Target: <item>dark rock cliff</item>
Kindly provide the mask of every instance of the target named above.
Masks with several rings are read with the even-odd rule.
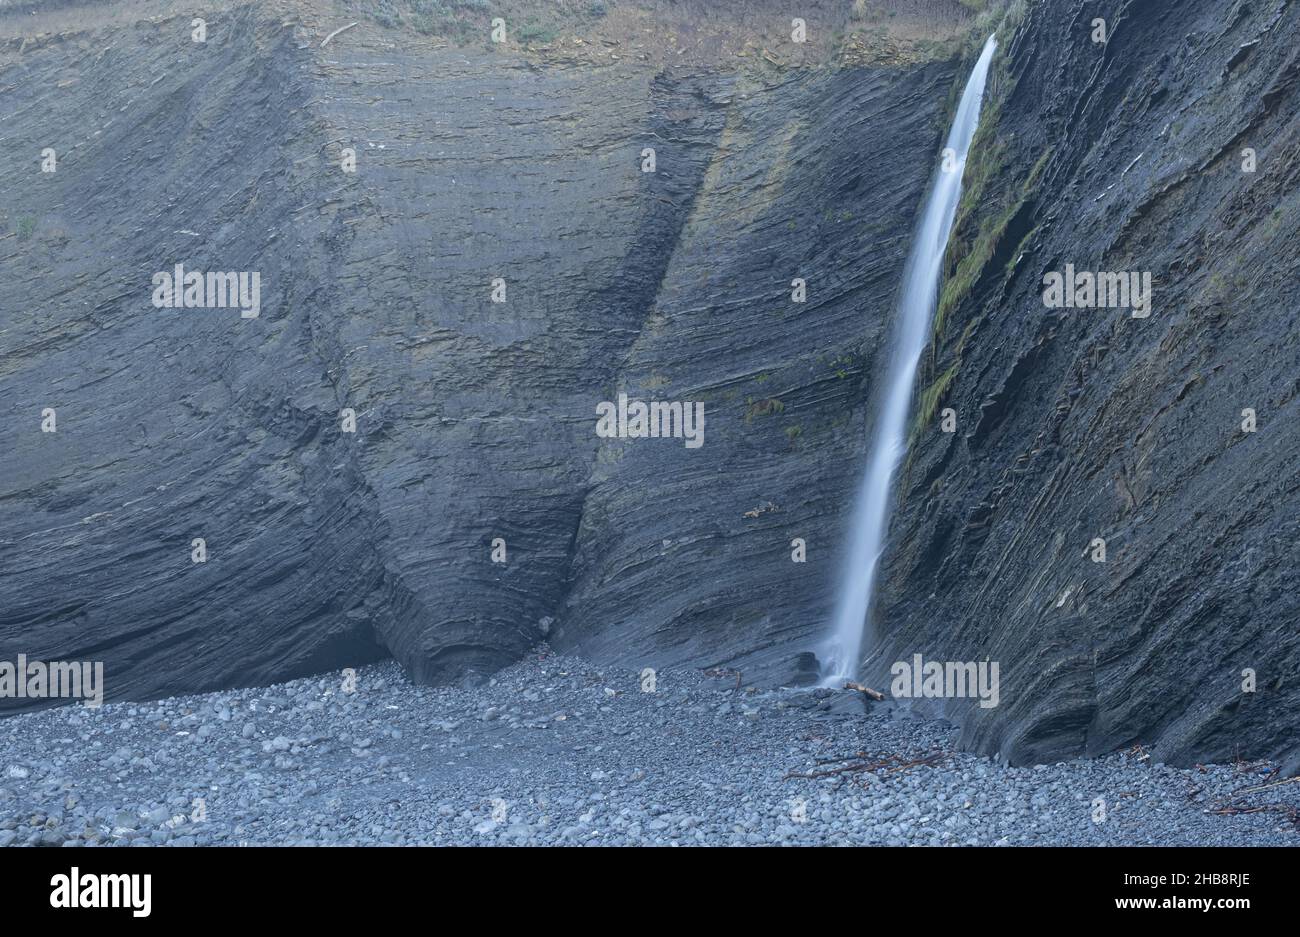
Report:
[[[484,674],[519,657],[547,631],[556,645],[635,665],[729,663],[753,678],[788,679],[823,624],[836,576],[841,520],[864,448],[864,399],[955,74],[953,61],[905,66],[782,69],[543,61],[361,25],[321,49],[328,24],[311,27],[256,5],[213,15],[207,44],[191,43],[188,11],[100,31],[15,36],[5,44],[3,127],[17,158],[2,167],[8,237],[0,241],[5,471],[0,499],[0,656],[105,660],[109,697],[138,697],[272,680],[392,653],[422,683]],[[595,405],[619,395],[705,403],[705,446],[687,449],[682,440],[600,440]],[[153,309],[151,275],[179,263],[194,271],[260,271],[262,312],[251,320],[230,309]],[[57,150],[57,172],[38,172],[43,147]],[[791,562],[793,538],[807,541],[808,563]],[[807,281],[807,302],[791,302],[792,279]],[[656,172],[641,172],[642,148],[656,149]],[[44,409],[56,410],[57,433],[40,432]],[[356,150],[357,173],[342,172],[343,148]],[[206,540],[207,562],[191,562],[193,539]],[[356,411],[356,433],[341,432],[343,408]],[[491,302],[494,279],[505,280],[506,302]],[[491,561],[494,539],[505,540],[505,564]]]
[[[868,408],[915,216],[969,60],[854,35],[834,64],[804,61],[811,53],[708,34],[745,65],[716,63],[677,37],[662,51],[608,39],[534,53],[425,39],[366,19],[321,49],[342,8],[291,2],[215,7],[206,45],[190,42],[189,12],[139,0],[144,13],[97,29],[0,33],[0,127],[10,159],[0,164],[0,410],[0,656],[104,660],[109,697],[140,697],[277,680],[391,653],[421,683],[476,678],[522,655],[539,640],[623,666],[728,666],[764,683],[807,678],[807,652],[825,629],[870,428]],[[1284,1],[1010,3],[948,262],[934,345],[918,382],[913,446],[900,476],[866,677],[880,686],[895,659],[997,660],[1002,670],[999,707],[948,706],[971,747],[1021,762],[1150,743],[1165,760],[1296,755],[1297,631],[1296,319],[1298,12]],[[704,402],[706,444],[596,437],[596,404],[619,397]],[[191,269],[262,272],[262,311],[152,308],[150,276],[181,262]],[[1150,271],[1153,310],[1044,308],[1041,277],[1069,263],[1080,270]],[[43,147],[58,152],[58,172],[38,172]],[[807,281],[807,303],[791,302],[792,279]],[[196,537],[207,540],[207,563],[190,562]],[[57,411],[57,433],[40,432],[44,409]],[[1091,41],[1094,18],[1107,20],[1108,42]],[[644,147],[655,148],[656,172],[640,172]],[[356,411],[356,433],[341,432],[342,409]],[[1245,668],[1257,672],[1256,693],[1240,692]],[[356,150],[357,173],[342,172],[343,149]],[[807,563],[791,562],[794,539],[806,542]]]
[[[1048,2],[1032,5],[1014,40],[1007,36],[967,181],[974,184],[949,251],[944,320],[918,390],[922,405],[910,462],[901,482],[878,615],[880,640],[867,672],[879,681],[895,659],[994,660],[1001,664],[999,707],[953,706],[969,746],[1022,763],[1147,744],[1159,760],[1180,761],[1268,756],[1296,760],[1300,735],[1300,604],[1294,586],[1300,551],[1300,465],[1297,461],[1300,373],[1295,285],[1300,266],[1300,8],[1284,2]],[[1069,264],[1082,271],[1147,271],[1153,276],[1151,315],[1135,319],[1129,309],[1046,308],[1042,277]],[[1094,44],[1090,34],[1098,16],[1109,24],[1109,42]],[[957,432],[941,432],[942,408],[956,411]],[[1257,413],[1256,432],[1242,431],[1247,408]],[[1242,692],[1247,668],[1256,672],[1256,692]],[[1255,172],[1242,171],[1248,148],[1256,154]]]
[[[246,15],[224,23],[224,38],[192,53],[187,19],[133,26],[104,37],[31,42],[3,74],[5,138],[23,158],[5,161],[3,173],[11,235],[3,241],[0,313],[5,344],[0,404],[5,414],[1,536],[0,656],[104,661],[109,696],[141,696],[273,680],[383,653],[372,637],[367,608],[393,605],[406,592],[375,551],[377,500],[334,420],[344,390],[331,370],[344,336],[319,332],[317,314],[335,288],[328,180],[305,160],[320,144],[301,62],[287,35]],[[262,272],[262,316],[244,320],[237,310],[154,309],[151,276],[180,262],[193,269]],[[56,172],[40,173],[40,152],[48,146],[57,154]],[[208,562],[190,562],[193,539],[206,540]],[[57,432],[40,432],[45,409],[54,410]]]

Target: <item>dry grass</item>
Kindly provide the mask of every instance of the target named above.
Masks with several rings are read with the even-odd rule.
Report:
[[[538,57],[574,62],[638,62],[658,67],[669,65],[716,65],[770,71],[823,64],[897,64],[951,54],[952,42],[969,28],[974,17],[963,0],[802,0],[793,8],[784,0],[192,0],[0,0],[0,38],[65,37],[145,21],[188,20],[196,16],[212,18],[234,9],[296,23],[324,34],[355,19],[363,25],[350,37],[353,42],[378,42],[493,47],[487,42],[493,17],[506,19],[511,49]],[[792,18],[806,20],[806,42],[792,41]]]

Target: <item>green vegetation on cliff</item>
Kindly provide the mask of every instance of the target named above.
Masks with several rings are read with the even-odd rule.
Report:
[[[948,345],[946,337],[950,317],[988,271],[989,265],[1007,236],[1010,225],[1033,196],[1051,151],[1044,151],[1033,166],[1022,174],[1008,162],[1009,142],[1003,138],[1002,111],[1014,85],[1007,68],[1006,48],[1027,11],[1024,0],[1016,0],[987,9],[968,39],[963,61],[969,61],[978,51],[977,42],[987,28],[1000,36],[1001,42],[990,71],[980,122],[964,167],[962,195],[944,259],[939,298],[932,328],[931,351],[922,365],[921,379],[925,382],[920,392],[909,445],[934,418],[943,398],[959,371],[963,347],[979,320],[971,319],[956,342]],[[955,111],[955,93],[948,113]]]

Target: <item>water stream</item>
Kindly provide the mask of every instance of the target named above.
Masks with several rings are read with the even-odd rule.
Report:
[[[865,634],[869,629],[868,615],[873,586],[888,527],[892,476],[906,449],[907,419],[919,360],[927,344],[937,298],[942,262],[961,194],[961,181],[969,147],[976,130],[987,74],[996,46],[995,36],[990,36],[967,82],[946,145],[947,153],[934,177],[904,271],[891,352],[877,398],[879,409],[873,424],[875,433],[850,530],[850,548],[830,634],[817,652],[823,686],[838,686],[857,677]]]

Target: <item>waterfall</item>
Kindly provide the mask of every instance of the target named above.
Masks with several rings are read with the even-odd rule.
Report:
[[[942,261],[961,194],[961,182],[969,146],[976,130],[987,73],[996,45],[994,35],[989,37],[967,83],[947,139],[948,161],[935,174],[904,271],[904,283],[899,299],[892,352],[877,399],[879,407],[874,425],[875,435],[852,519],[850,548],[831,632],[818,652],[822,686],[834,686],[856,677],[874,581],[888,526],[891,478],[906,448],[906,425],[918,363],[926,345],[937,298]]]

